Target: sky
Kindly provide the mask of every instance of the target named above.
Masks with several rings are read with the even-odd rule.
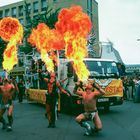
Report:
[[[140,64],[140,15],[139,16],[140,10],[140,0],[95,0],[98,2],[99,24],[99,40],[107,42],[108,40],[110,41],[114,44],[114,48],[119,52],[122,59],[125,64]],[[5,4],[16,2],[21,0],[0,0],[0,6],[7,5]],[[139,41],[136,40],[138,40],[139,38]]]
[[[140,64],[140,41],[136,41],[140,38],[140,0],[97,0],[98,4],[99,20],[99,31],[100,41],[105,41],[109,40],[114,43],[114,48],[119,51],[120,55],[122,59],[125,64]]]

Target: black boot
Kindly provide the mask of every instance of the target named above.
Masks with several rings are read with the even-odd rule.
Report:
[[[55,123],[52,123],[51,126],[53,128],[57,127],[56,126]]]
[[[47,113],[45,113],[45,117],[48,118]]]
[[[96,128],[91,128],[92,135],[93,134],[98,133],[100,130],[95,127]]]
[[[13,118],[12,115],[8,115],[7,118],[8,116],[8,122],[7,131],[12,131]]]
[[[2,129],[6,129],[7,127],[7,125],[5,120],[2,116],[2,118],[0,118],[0,122],[1,122],[3,126],[2,125]]]
[[[51,123],[49,123],[48,128],[51,128]]]
[[[56,127],[55,122],[51,123],[53,122],[49,123],[48,128],[55,128]]]
[[[91,128],[90,124],[85,121],[82,121],[78,123],[82,126],[80,127],[84,127],[86,130],[84,134],[86,136],[92,135],[91,134]]]

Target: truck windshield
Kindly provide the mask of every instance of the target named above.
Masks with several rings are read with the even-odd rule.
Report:
[[[112,61],[94,61],[86,60],[88,61],[84,61],[87,67],[90,72],[90,76],[92,77],[93,76],[98,76],[96,77],[100,76],[105,77],[103,76],[108,77],[115,77],[113,76],[117,77],[116,76],[118,77],[119,75],[116,63]]]

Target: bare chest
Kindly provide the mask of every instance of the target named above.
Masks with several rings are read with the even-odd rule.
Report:
[[[96,100],[93,94],[86,94],[83,96],[83,100],[85,103],[94,102]]]

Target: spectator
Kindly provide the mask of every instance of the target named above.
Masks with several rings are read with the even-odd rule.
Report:
[[[31,84],[30,80],[27,80],[25,86],[25,96],[27,97],[28,92],[29,88],[31,88],[32,85]]]
[[[19,102],[20,104],[23,100],[23,97],[25,93],[25,87],[24,83],[22,79],[21,78],[18,84],[19,93],[18,96]]]

